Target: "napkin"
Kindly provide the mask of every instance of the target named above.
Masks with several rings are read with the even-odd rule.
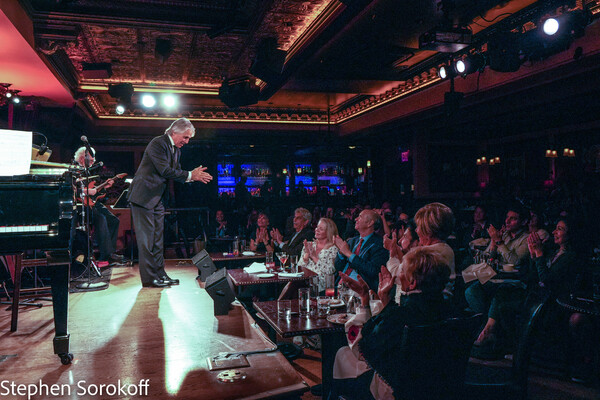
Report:
[[[478,279],[481,284],[484,284],[497,274],[491,266],[484,262],[479,264],[473,264],[468,267],[462,271],[462,275],[465,283]]]
[[[281,278],[287,278],[298,277],[302,277],[304,273],[303,272],[293,273],[283,272],[279,272],[278,275]]]
[[[265,264],[256,262],[254,262],[249,266],[244,268],[244,271],[251,274],[256,273],[262,273],[267,272],[267,268]]]

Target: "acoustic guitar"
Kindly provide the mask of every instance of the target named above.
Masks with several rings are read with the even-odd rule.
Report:
[[[97,186],[95,181],[89,181],[89,189],[93,188],[96,189],[96,194],[92,196],[85,196],[82,203],[86,206],[93,207],[97,201],[105,197],[107,192],[99,193],[107,184],[110,179],[114,180],[123,178],[127,176],[127,173],[120,173],[109,179]],[[82,199],[77,199],[80,200]]]

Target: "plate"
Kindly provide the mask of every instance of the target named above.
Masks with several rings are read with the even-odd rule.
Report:
[[[350,319],[354,316],[354,314],[340,313],[338,314],[334,314],[327,316],[327,320],[332,323],[337,324],[344,324]]]
[[[266,279],[274,277],[276,275],[273,273],[258,273],[260,274],[256,274],[256,277],[263,279]]]
[[[256,254],[252,251],[243,251],[242,254],[244,256],[255,256]]]
[[[337,308],[342,307],[346,304],[340,299],[331,299],[329,302],[330,309],[331,308]]]

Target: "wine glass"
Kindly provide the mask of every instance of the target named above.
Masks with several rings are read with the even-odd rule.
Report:
[[[276,253],[281,265],[281,270],[285,270],[285,265],[288,259],[288,257],[287,253],[283,252],[278,252],[280,253]]]

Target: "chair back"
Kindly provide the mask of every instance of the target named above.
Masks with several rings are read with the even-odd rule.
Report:
[[[482,321],[482,314],[477,314],[467,317],[453,318],[431,325],[404,327],[400,358],[400,362],[404,365],[402,372],[388,379],[384,378],[393,387],[396,398],[409,399],[442,399],[461,398],[470,351]]]
[[[520,328],[520,334],[513,360],[512,373],[512,386],[520,393],[519,397],[523,399],[527,398],[527,394],[528,372],[535,335],[538,330],[549,300],[544,300],[535,294],[530,294],[526,299],[524,308],[525,312],[522,317]]]
[[[308,282],[304,280],[300,280],[296,281],[289,281],[284,287],[279,295],[278,300],[290,299],[291,300],[298,299],[298,289],[308,287]]]

